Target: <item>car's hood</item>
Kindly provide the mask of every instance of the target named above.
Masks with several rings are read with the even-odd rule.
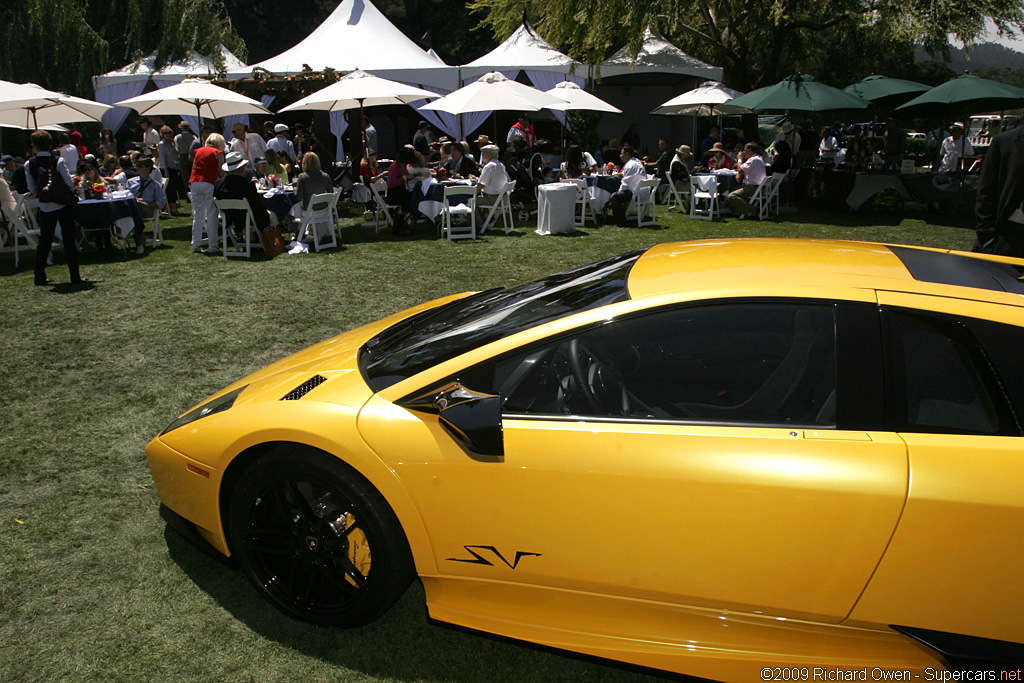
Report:
[[[357,407],[361,406],[373,392],[362,379],[358,367],[358,352],[364,343],[387,328],[403,319],[470,294],[466,292],[427,302],[402,311],[370,324],[362,326],[315,344],[260,369],[223,388],[197,405],[244,386],[244,390],[234,402],[235,407],[257,402],[281,400],[296,390],[310,399]]]

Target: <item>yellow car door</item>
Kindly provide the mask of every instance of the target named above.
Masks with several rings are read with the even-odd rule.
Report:
[[[413,397],[406,409],[370,402],[379,419],[360,424],[365,438],[380,453],[402,452],[403,444],[417,443],[417,450],[391,462],[419,505],[441,574],[531,584],[622,596],[838,622],[846,617],[879,561],[899,517],[908,483],[904,442],[894,434],[870,430],[872,403],[861,398],[879,389],[880,368],[861,367],[878,347],[877,336],[866,345],[857,337],[877,314],[875,307],[847,305],[858,315],[835,313],[844,307],[827,302],[727,301],[653,311],[585,329],[466,370],[446,397],[470,390],[500,397],[503,454],[475,454],[463,447],[469,430],[457,433]],[[852,332],[837,346],[837,325]]]
[[[1019,357],[1024,345],[1024,319],[1019,308],[994,304],[881,292],[886,335],[889,412],[893,429],[908,443],[911,475],[908,501],[898,529],[874,578],[851,616],[851,624],[863,621],[889,623],[903,627],[1015,642],[1024,642],[1024,584],[1022,580],[1020,539],[1024,537],[1024,443],[1021,438],[1024,403],[1024,368]]]

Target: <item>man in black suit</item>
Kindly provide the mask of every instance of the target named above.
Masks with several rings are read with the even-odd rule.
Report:
[[[479,174],[479,170],[477,165],[468,155],[468,147],[466,143],[462,141],[456,141],[451,144],[451,156],[446,167],[450,177],[457,178],[468,178]]]
[[[977,220],[976,227],[977,239],[972,251],[1009,256],[1024,257],[1024,213],[1021,206],[1024,201],[1024,125],[1002,133],[993,138],[983,163],[977,192],[976,211]]]

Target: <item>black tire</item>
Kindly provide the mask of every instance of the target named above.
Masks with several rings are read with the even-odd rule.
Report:
[[[350,627],[366,624],[382,615],[398,600],[415,576],[411,554],[399,522],[381,494],[355,470],[329,454],[299,446],[281,446],[253,464],[241,476],[230,499],[228,530],[231,550],[258,591],[277,608],[295,618],[315,624]]]

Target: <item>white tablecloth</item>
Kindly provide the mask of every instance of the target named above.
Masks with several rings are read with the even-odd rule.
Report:
[[[538,186],[538,224],[537,233],[543,235],[562,233],[572,233],[574,229],[574,219],[577,187],[571,183],[551,183]]]

